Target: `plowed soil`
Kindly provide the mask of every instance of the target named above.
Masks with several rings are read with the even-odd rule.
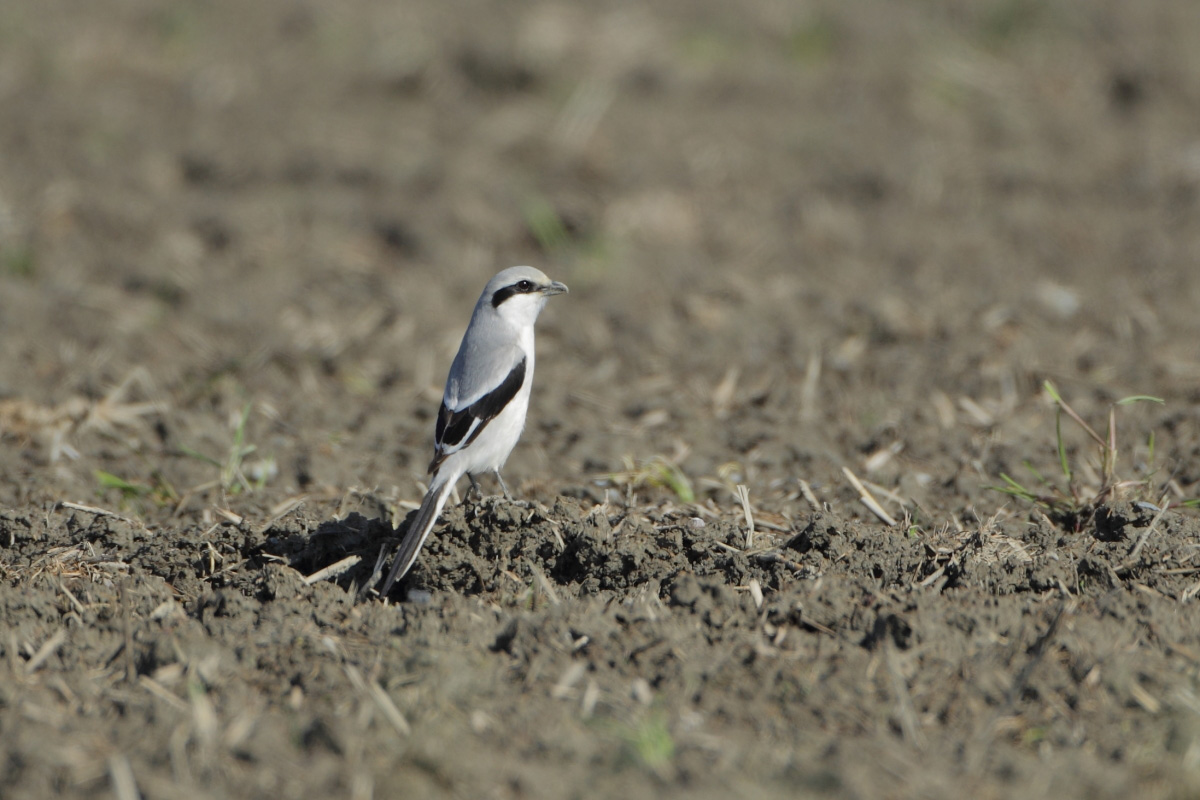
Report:
[[[199,2],[4,0],[0,15],[0,788],[3,798],[610,797],[1186,798],[1200,795],[1200,520],[1187,501],[1200,495],[1200,10],[1193,0],[663,3]],[[385,599],[362,586],[421,498],[441,384],[480,288],[501,267],[528,263],[571,285],[539,321],[537,377],[527,429],[504,473],[519,502],[489,496],[451,503],[412,573]]]

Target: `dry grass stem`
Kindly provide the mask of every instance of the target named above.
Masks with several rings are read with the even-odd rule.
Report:
[[[412,733],[410,725],[390,697],[378,682],[372,679],[369,684],[370,695],[383,713],[385,718],[401,736],[408,737]]]
[[[244,519],[242,516],[228,509],[217,506],[213,506],[212,510],[217,515],[227,521],[239,526],[243,523]]]
[[[572,696],[574,687],[587,673],[587,664],[583,661],[572,661],[551,689],[550,695],[556,699],[565,699]]]
[[[749,591],[757,609],[761,610],[764,600],[764,596],[763,591],[759,582],[756,578],[752,578],[748,584]]]
[[[1135,564],[1146,542],[1162,519],[1168,509],[1168,495],[1164,494],[1159,503],[1159,509],[1149,525],[1139,538],[1134,547],[1121,565],[1115,568],[1116,573],[1122,576],[1126,575]]]
[[[270,515],[268,519],[260,528],[260,533],[267,531],[284,517],[300,507],[308,498],[308,494],[300,494],[282,501],[271,508],[269,512]]]
[[[188,704],[162,685],[148,675],[141,675],[138,680],[139,684],[156,697],[182,713],[187,713],[189,708]]]
[[[994,426],[996,421],[994,416],[974,400],[965,396],[959,397],[959,406],[978,427],[985,428],[990,428]]]
[[[531,565],[531,570],[540,588],[552,605],[557,606],[561,604],[560,598],[545,574],[537,565]]]
[[[204,747],[209,747],[216,741],[219,730],[219,721],[216,710],[205,689],[197,682],[190,692],[190,707],[192,714],[192,724],[198,740]]]
[[[953,402],[944,392],[938,391],[934,391],[930,398],[930,402],[937,418],[939,427],[945,430],[953,428],[957,422],[957,413],[955,410]]]
[[[756,514],[754,521],[756,531],[760,529],[781,533],[790,533],[792,529],[788,519],[780,515],[775,515],[779,521],[772,520],[768,516],[768,512],[764,512],[760,509]]]
[[[352,664],[347,663],[343,665],[345,674],[354,687],[373,701],[393,728],[403,737],[411,736],[411,727],[406,719],[387,693],[377,681],[372,679],[368,682],[362,675],[358,668]],[[340,655],[340,651],[335,646],[331,648],[335,653]]]
[[[904,442],[894,442],[893,444],[879,449],[866,458],[863,464],[863,468],[868,474],[879,471],[892,461],[894,457],[904,450]]]
[[[74,545],[52,548],[28,565],[23,565],[9,571],[16,578],[30,582],[43,574],[61,577],[84,578],[90,580],[102,581],[111,579],[111,571],[128,569],[128,564],[108,560],[102,555],[98,555],[90,542],[83,542]]]
[[[351,555],[321,569],[303,578],[305,585],[312,585],[317,582],[338,576],[342,574],[361,562],[361,556],[357,555]]]
[[[811,354],[806,365],[804,378],[800,390],[800,421],[807,423],[815,422],[819,418],[818,397],[819,382],[822,368],[822,359],[819,351],[814,350]]]
[[[777,551],[771,550],[755,554],[758,560],[769,563],[777,563],[781,564],[793,572],[799,572],[805,569],[804,565],[782,555]]]
[[[823,510],[820,503],[813,492],[809,483],[803,479],[798,479],[798,484],[802,495],[813,511],[818,512]]]
[[[1158,714],[1162,709],[1162,703],[1152,695],[1137,681],[1133,681],[1130,686],[1130,694],[1137,703],[1147,712],[1151,714]]]
[[[1187,604],[1200,593],[1200,580],[1198,582],[1192,585],[1182,592],[1180,596],[1180,602],[1183,604]]]
[[[26,440],[38,438],[49,438],[49,460],[54,462],[64,455],[72,459],[80,458],[80,453],[66,441],[71,434],[92,430],[110,438],[118,438],[118,428],[136,428],[144,424],[142,418],[153,413],[161,413],[166,406],[158,402],[127,403],[122,400],[134,384],[141,384],[145,392],[152,393],[152,383],[146,369],[137,368],[103,398],[97,401],[82,397],[74,397],[52,407],[42,406],[21,398],[0,401],[0,430],[4,435]]]
[[[857,477],[849,468],[843,467],[843,472],[852,485],[859,494],[861,502],[885,524],[890,527],[896,527],[897,521],[888,514],[863,485]]]
[[[122,754],[114,754],[108,758],[108,771],[114,795],[117,800],[140,800],[141,796],[138,790],[133,770],[128,758]]]
[[[718,419],[723,419],[729,416],[733,403],[740,373],[739,369],[736,365],[730,367],[726,372],[722,380],[714,389],[712,395],[712,405],[714,416]]]
[[[117,519],[132,525],[136,523],[128,518],[116,513],[103,508],[66,501],[59,501],[58,507],[74,510]]]
[[[868,480],[863,480],[861,484],[874,494],[882,496],[886,500],[893,503],[902,508],[906,505],[904,498],[895,492],[883,486]]]
[[[755,534],[754,519],[749,498],[749,492],[748,487],[743,484],[739,484],[736,488],[736,492],[741,504],[745,520],[747,531],[746,529],[745,547],[747,550],[752,549]]]
[[[60,629],[40,646],[36,652],[26,664],[25,669],[26,674],[32,674],[54,654],[66,639],[66,633],[65,629]]]
[[[58,581],[58,590],[68,599],[75,611],[81,614],[85,611],[85,608],[75,595],[63,585],[62,581]]]
[[[585,719],[592,718],[597,704],[600,698],[600,691],[598,683],[595,679],[589,679],[587,686],[586,686],[581,699],[581,716]]]

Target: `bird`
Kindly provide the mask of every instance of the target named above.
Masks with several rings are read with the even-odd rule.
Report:
[[[435,427],[434,454],[428,468],[431,477],[429,488],[397,549],[392,568],[379,594],[386,598],[394,583],[403,577],[411,568],[457,481],[465,474],[478,492],[477,475],[494,473],[507,500],[513,499],[499,473],[524,430],[535,366],[534,324],[550,296],[568,293],[566,284],[549,279],[542,271],[527,265],[503,269],[486,284],[477,302],[448,375]]]

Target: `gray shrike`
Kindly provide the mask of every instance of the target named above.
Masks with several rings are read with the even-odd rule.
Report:
[[[521,435],[527,412],[535,364],[534,325],[549,296],[568,292],[567,286],[526,265],[502,270],[488,282],[478,300],[448,376],[436,425],[434,455],[428,469],[432,476],[428,490],[397,551],[394,562],[380,594],[386,597],[394,583],[410,570],[458,479],[466,473],[476,489],[475,475],[494,472],[506,497],[511,498],[499,472]]]

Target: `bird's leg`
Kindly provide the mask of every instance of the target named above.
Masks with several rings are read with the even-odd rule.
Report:
[[[498,469],[493,471],[499,483],[505,498],[509,503],[513,503],[514,499],[504,481]]]
[[[483,494],[481,489],[474,475],[470,473],[466,473],[471,485],[467,492],[464,495],[462,505],[466,505],[473,491],[477,500],[482,500]]]

